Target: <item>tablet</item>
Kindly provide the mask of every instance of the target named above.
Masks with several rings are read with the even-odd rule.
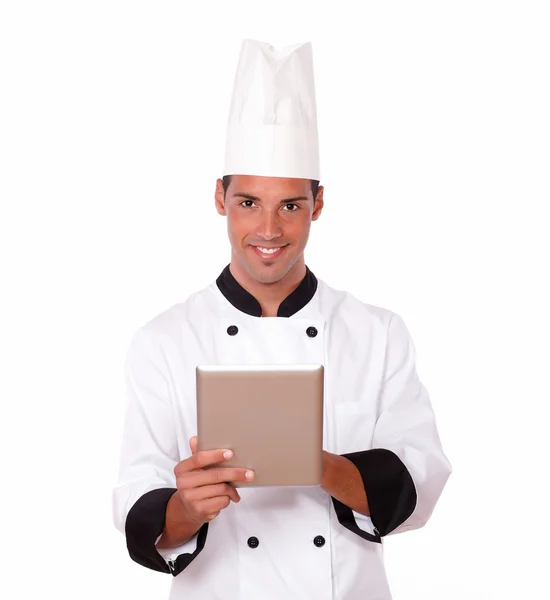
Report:
[[[323,412],[324,396],[324,366],[318,365],[197,365],[196,370],[198,450],[232,449],[235,457],[218,465],[252,469],[256,473],[253,481],[233,482],[234,487],[283,486],[320,486],[322,477]]]

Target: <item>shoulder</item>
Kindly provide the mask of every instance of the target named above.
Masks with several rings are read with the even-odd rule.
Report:
[[[379,324],[387,327],[394,316],[398,317],[395,312],[385,307],[369,303],[357,297],[348,291],[338,289],[319,279],[318,284],[319,299],[322,311],[328,318],[338,318],[354,320],[366,321]]]
[[[187,298],[168,307],[164,310],[144,322],[134,333],[134,337],[139,337],[151,339],[164,340],[180,335],[182,330],[191,325],[197,325],[200,320],[205,318],[208,312],[214,305],[217,299],[214,289],[215,284],[211,284],[203,288],[190,294]]]
[[[343,332],[353,338],[369,339],[373,344],[380,344],[387,347],[393,352],[414,351],[414,345],[408,328],[402,316],[389,308],[365,302],[347,291],[337,289],[319,280],[319,296],[321,309],[324,316],[331,328]]]

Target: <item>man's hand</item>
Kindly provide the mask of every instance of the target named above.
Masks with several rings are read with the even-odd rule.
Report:
[[[233,452],[228,450],[198,451],[198,439],[194,435],[189,442],[192,456],[179,462],[174,469],[177,490],[168,501],[165,525],[162,536],[156,545],[158,549],[176,547],[191,538],[203,524],[214,519],[231,501],[240,502],[240,497],[236,489],[230,484],[237,481],[252,481],[254,472],[243,468],[223,467],[211,467],[233,458]]]
[[[229,450],[198,451],[198,438],[194,435],[190,440],[190,447],[192,456],[178,463],[174,469],[176,477],[176,483],[182,504],[189,520],[201,525],[205,522],[214,519],[221,511],[229,505],[231,500],[236,503],[240,501],[240,497],[236,489],[229,482],[246,481],[251,481],[254,475],[252,471],[242,468],[221,467],[206,469],[204,468],[229,460],[233,457],[233,452]]]

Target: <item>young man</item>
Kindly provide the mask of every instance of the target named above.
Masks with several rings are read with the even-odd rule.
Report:
[[[402,318],[386,309],[370,305],[327,285],[306,266],[304,255],[311,224],[322,214],[324,190],[320,182],[311,45],[299,44],[278,51],[267,44],[246,39],[241,52],[229,124],[224,179],[216,181],[215,209],[227,219],[232,258],[215,282],[155,317],[136,332],[128,352],[127,371],[129,398],[119,479],[114,492],[114,520],[125,536],[131,558],[143,566],[174,575],[170,599],[284,600],[390,600],[391,594],[383,567],[383,536],[422,527],[430,517],[452,469],[441,446],[428,393],[416,375],[414,346]],[[199,452],[196,438],[195,365],[237,363],[325,365],[325,396],[323,478],[321,487],[235,488],[231,482],[252,480],[255,474],[234,467],[204,469],[233,456],[224,449]]]

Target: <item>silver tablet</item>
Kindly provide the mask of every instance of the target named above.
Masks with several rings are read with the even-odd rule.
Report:
[[[234,487],[280,486],[317,486],[321,484],[322,463],[324,383],[324,365],[197,365],[196,370],[198,450],[232,449],[235,457],[219,466],[251,468],[255,473],[254,481],[233,483]]]

